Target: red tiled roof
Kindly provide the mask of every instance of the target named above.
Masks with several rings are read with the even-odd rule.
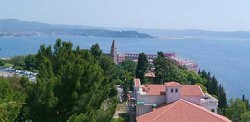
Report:
[[[144,114],[140,116],[136,117],[137,122],[229,122],[231,121],[227,118],[218,114],[208,111],[207,109],[201,106],[197,105],[194,104],[181,99],[181,100],[175,102],[156,109],[151,112]]]
[[[176,82],[173,81],[165,83],[166,86],[180,86],[182,85]]]
[[[146,95],[165,95],[166,94],[165,91],[165,86],[163,85],[155,85],[149,84],[151,85],[144,85],[142,88],[145,93],[146,91]]]
[[[181,96],[204,96],[204,95],[200,87],[201,86],[195,85],[181,85],[181,89],[180,93],[181,91]]]
[[[134,84],[136,87],[140,87],[141,83],[140,84],[140,79],[136,78],[134,78]]]

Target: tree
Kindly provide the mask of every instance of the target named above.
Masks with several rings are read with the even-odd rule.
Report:
[[[218,89],[219,91],[218,85],[218,81],[215,76],[211,77],[211,75],[209,71],[208,73],[204,70],[200,72],[201,79],[202,78],[206,81],[204,83],[207,88],[209,94],[216,95],[218,98]]]
[[[167,71],[167,62],[162,52],[158,52],[158,56],[157,57],[154,61],[155,73],[157,77],[156,83],[158,84],[162,84],[161,81],[162,83],[164,79],[165,82],[167,73],[166,69]]]
[[[158,52],[158,56],[157,57],[154,61],[155,72],[157,79],[156,83],[159,84],[161,84],[165,82],[166,81],[175,81],[179,82],[183,84],[187,84],[187,77],[185,73],[184,72],[185,70],[178,65],[174,60],[169,58],[165,58],[162,52]]]
[[[92,45],[92,46],[90,50],[92,54],[95,58],[99,58],[101,56],[102,52],[101,48],[100,50],[99,44],[96,44]]]
[[[112,98],[116,98],[116,92],[113,92],[114,86],[114,82],[116,79],[117,74],[116,73],[118,68],[116,66],[109,57],[99,51],[98,45],[94,45],[91,51],[89,50],[80,49],[78,45],[74,50],[73,48],[73,44],[69,42],[62,42],[59,38],[54,45],[54,50],[51,49],[51,46],[45,47],[43,44],[35,57],[36,59],[36,65],[39,72],[37,79],[37,83],[28,85],[28,89],[27,92],[28,96],[26,109],[28,109],[29,116],[30,120],[35,121],[67,121],[65,120],[74,121],[85,121],[86,119],[95,121],[99,111],[103,110],[104,103],[113,104],[104,108],[110,110],[110,114],[114,112],[113,106],[117,105]],[[112,100],[105,101],[110,98]],[[108,114],[104,116],[111,116]]]
[[[25,62],[24,60],[25,64],[25,70],[32,70],[37,68],[36,64],[36,60],[35,55],[27,55],[25,58]]]
[[[5,63],[4,63],[2,59],[0,59],[0,66],[4,66]]]
[[[250,120],[250,111],[246,112],[242,114],[241,115],[241,122],[249,122]]]
[[[136,78],[139,78],[141,81],[143,85],[144,83],[144,75],[148,67],[148,61],[146,55],[144,53],[140,53],[138,58],[138,62],[136,70]]]
[[[227,109],[226,110],[226,116],[234,122],[240,122],[241,120],[241,115],[246,112],[247,112],[246,106],[245,104],[241,99],[237,98],[235,99],[230,99],[229,101],[229,105]]]
[[[11,87],[10,83],[9,85],[9,80],[8,80],[4,78],[0,78],[0,111],[0,121],[15,121],[15,120],[17,117],[21,108],[24,103],[25,97],[21,92],[13,90]]]
[[[23,69],[25,66],[25,56],[16,56],[11,59],[11,63],[13,64],[16,69]]]
[[[218,94],[218,82],[216,78],[215,77],[214,75],[211,80],[208,82],[211,82],[210,86],[208,86],[208,89],[209,93],[217,96]]]
[[[218,90],[218,101],[219,113],[223,115],[225,115],[225,111],[228,106],[227,104],[227,100],[225,91],[222,85],[219,85]]]
[[[250,111],[250,106],[249,101],[246,97],[245,99],[245,95],[242,95],[242,101],[245,102],[247,110]]]
[[[82,113],[78,115],[76,114],[71,115],[69,119],[68,118],[67,122],[88,122],[89,120],[89,118],[85,115]]]
[[[134,74],[135,74],[136,68],[136,63],[135,63],[131,60],[125,60],[122,62],[121,63],[119,66],[120,66],[122,70],[124,70],[128,72],[130,72]]]
[[[187,81],[186,80],[187,84],[195,85],[193,84],[202,84],[203,85],[204,84],[204,80],[198,75],[193,71],[184,70],[183,72],[185,76]]]

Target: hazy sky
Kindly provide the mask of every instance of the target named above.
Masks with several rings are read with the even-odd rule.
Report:
[[[150,28],[173,29],[196,29],[219,30],[250,30],[250,0],[0,0],[0,19],[12,18],[21,20],[36,21],[57,24],[63,24],[84,25],[108,27],[135,27]]]

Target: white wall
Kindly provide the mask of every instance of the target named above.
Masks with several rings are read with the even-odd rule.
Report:
[[[171,103],[175,101],[178,101],[180,98],[180,89],[181,91],[180,87],[167,87],[166,90],[166,101],[167,103]],[[175,92],[176,89],[178,89],[178,92]],[[173,92],[171,92],[171,89],[173,89]]]
[[[159,105],[160,104],[165,103],[166,96],[164,95],[143,95],[137,94],[137,103],[139,101],[140,102],[144,102],[146,104],[155,104]]]
[[[214,110],[214,112],[217,113],[218,106],[217,108],[218,104],[218,102],[216,101],[207,101],[205,102],[201,102],[201,106],[202,106],[209,110],[210,112],[213,108]]]
[[[139,116],[152,111],[152,105],[137,105],[136,108],[136,116]]]
[[[201,97],[195,96],[182,96],[181,98],[187,101],[195,104],[200,105],[200,101]]]

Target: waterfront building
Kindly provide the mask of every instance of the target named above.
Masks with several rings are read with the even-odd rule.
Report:
[[[110,54],[108,54],[114,62],[116,64],[118,64],[125,60],[131,60],[135,62],[137,62],[139,55],[140,54],[132,53],[122,53],[117,51],[117,46],[116,48],[115,40],[113,40],[111,47]],[[198,66],[197,63],[194,62],[189,60],[180,58],[181,57],[176,57],[176,54],[174,53],[164,53],[164,57],[167,58],[173,59],[174,60],[180,65],[185,67],[189,70],[193,71],[197,71],[198,70]],[[151,62],[151,65],[156,57],[157,59],[157,54],[145,54],[150,64]]]

